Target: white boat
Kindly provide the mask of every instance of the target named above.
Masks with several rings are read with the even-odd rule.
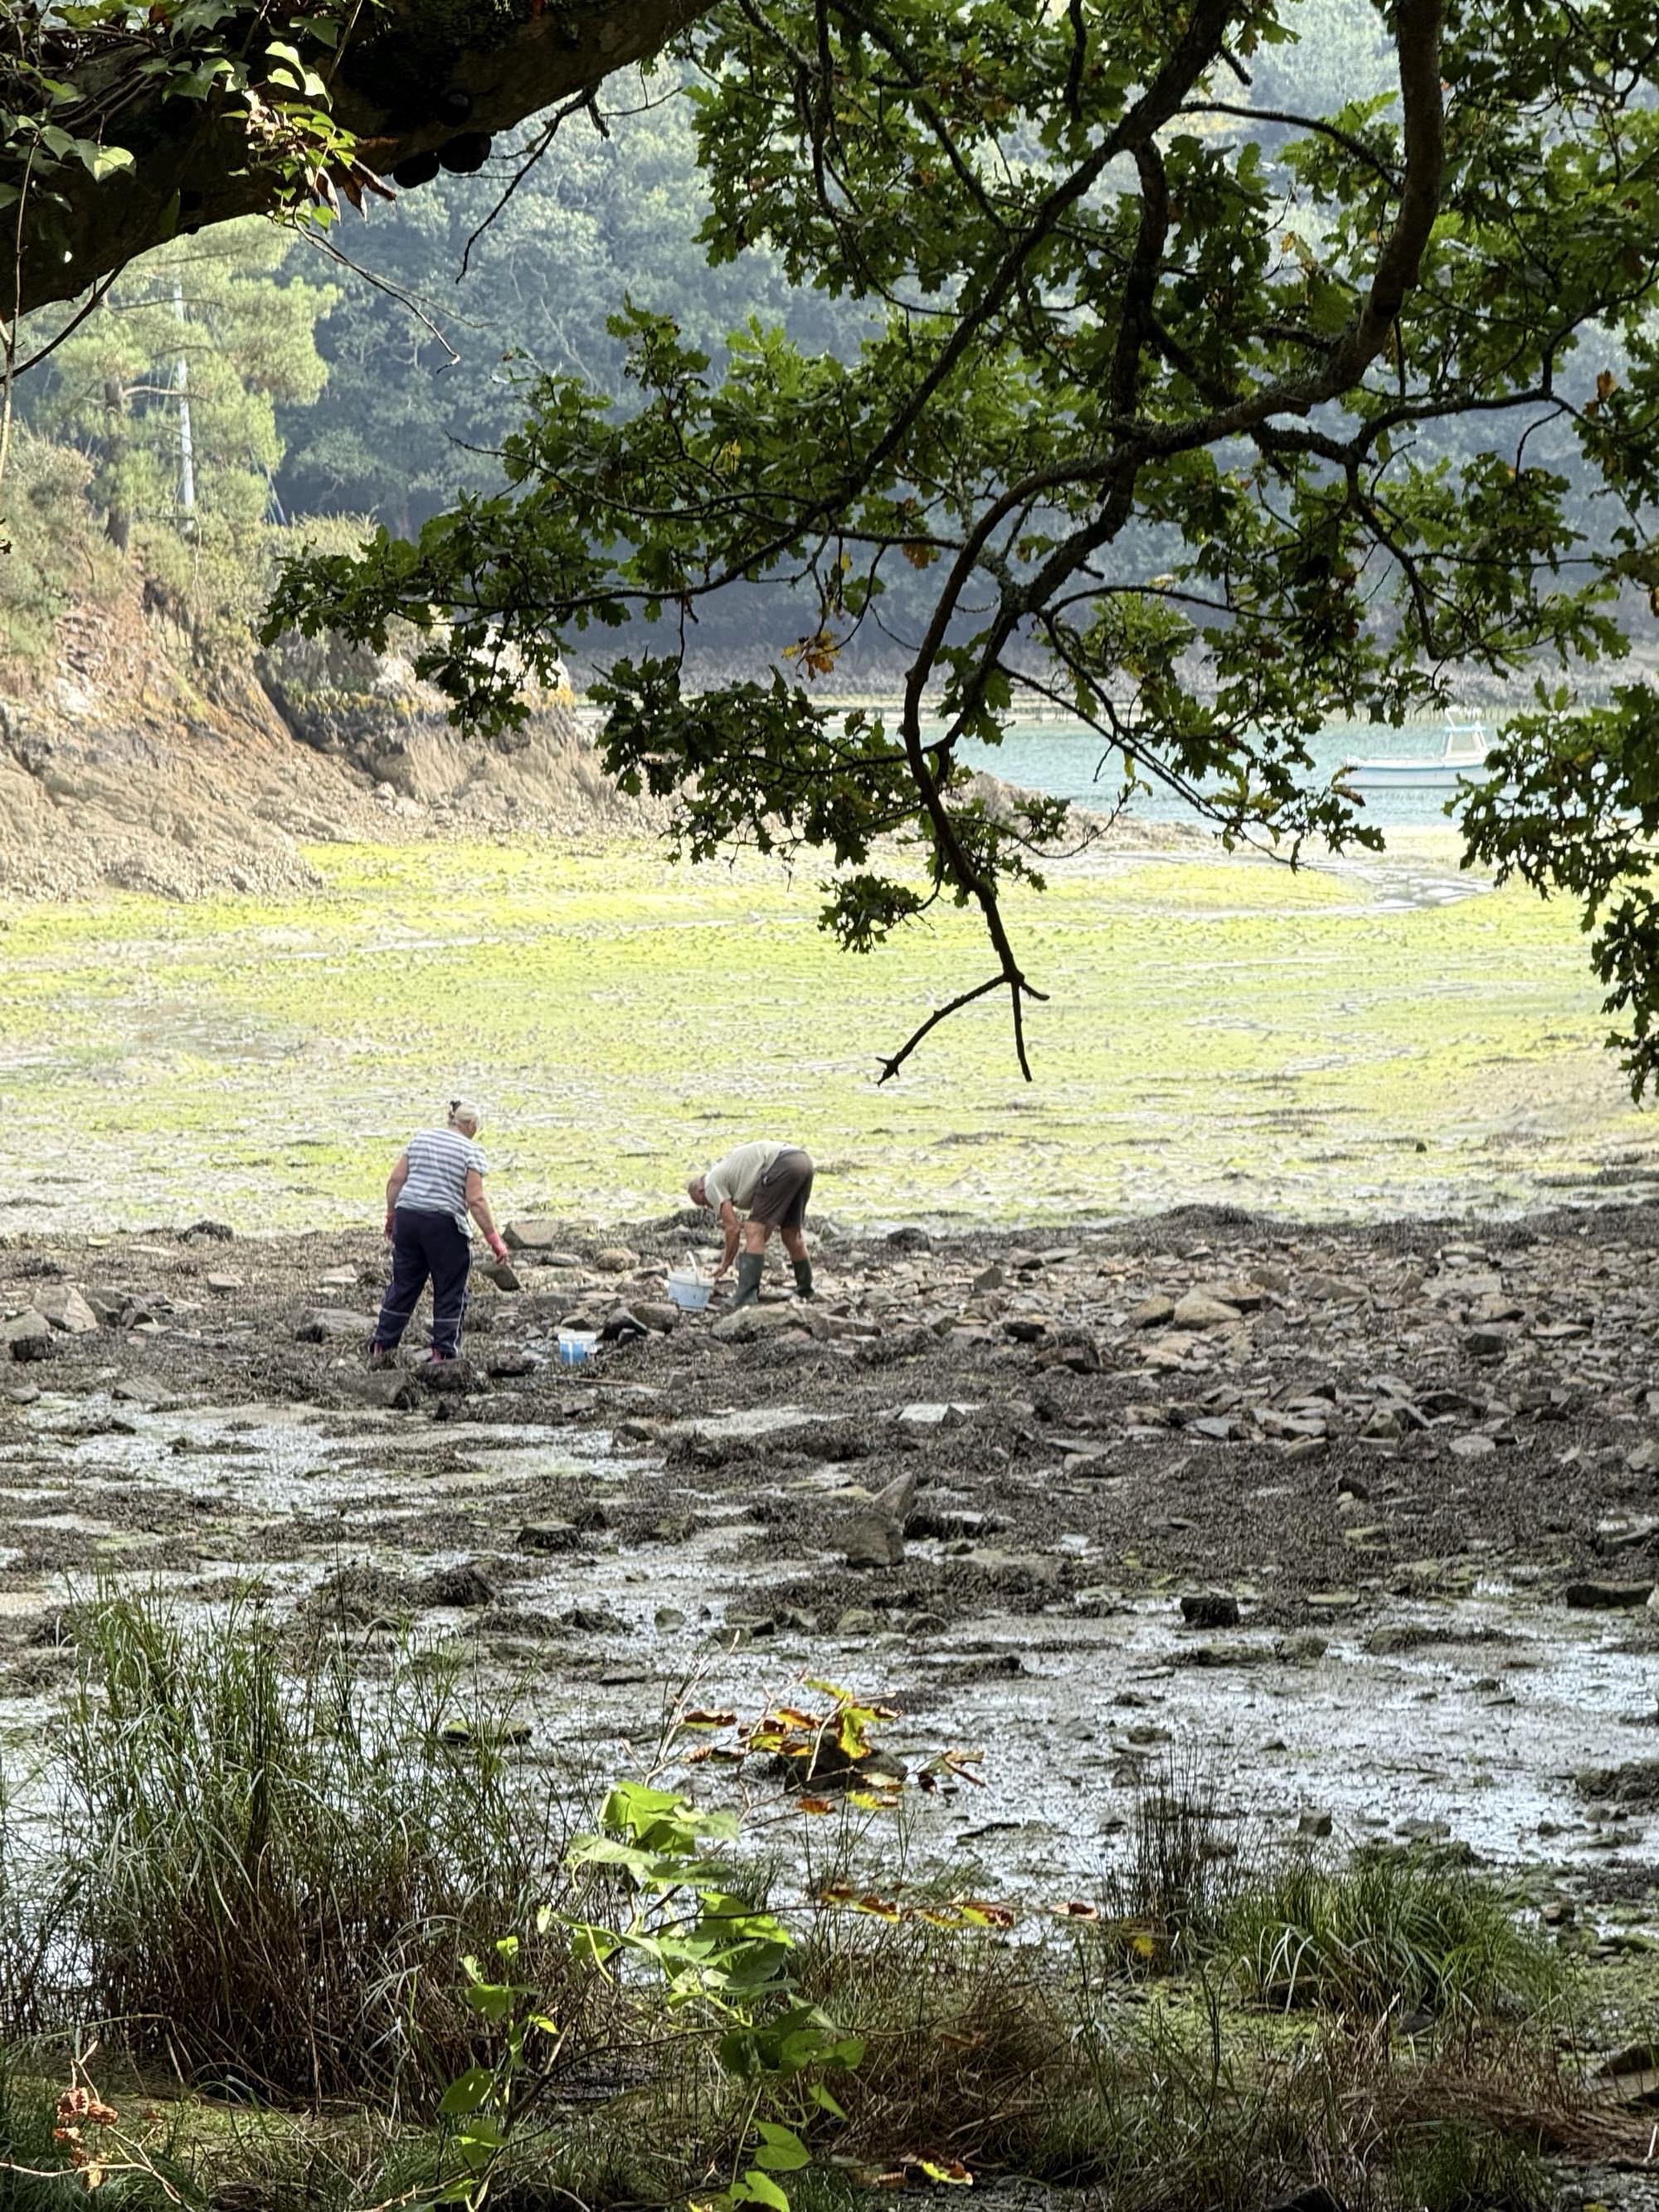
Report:
[[[1414,787],[1455,789],[1462,778],[1476,775],[1486,767],[1488,746],[1484,724],[1480,720],[1449,715],[1442,751],[1438,757],[1351,759],[1345,763],[1338,780],[1358,789]]]

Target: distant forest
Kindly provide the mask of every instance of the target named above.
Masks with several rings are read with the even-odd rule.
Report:
[[[25,442],[14,455],[7,501],[14,557],[0,566],[0,645],[14,658],[48,648],[56,611],[117,561],[141,562],[147,591],[208,647],[246,646],[266,589],[273,550],[292,544],[295,524],[329,543],[349,542],[368,521],[407,534],[465,492],[487,493],[501,481],[495,450],[521,418],[523,385],[540,372],[574,373],[627,406],[621,346],[605,325],[624,302],[673,313],[689,339],[718,358],[726,336],[750,319],[784,325],[805,346],[851,356],[865,324],[860,306],[787,281],[776,255],[760,246],[710,268],[697,239],[705,207],[684,77],[669,64],[609,80],[593,107],[565,118],[538,159],[538,128],[495,143],[477,174],[444,174],[315,240],[277,230],[255,218],[161,248],[125,271],[106,306],[17,388]],[[1295,41],[1261,51],[1241,100],[1322,114],[1390,87],[1390,61],[1369,0],[1297,0]],[[747,622],[739,600],[702,635],[706,653],[740,657]],[[1265,121],[1255,133],[1270,151],[1282,132]]]

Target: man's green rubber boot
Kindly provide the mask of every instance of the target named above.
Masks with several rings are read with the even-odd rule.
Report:
[[[812,1266],[810,1258],[797,1258],[793,1263],[797,1295],[803,1299],[812,1297],[814,1294]]]
[[[744,1253],[739,1255],[737,1268],[738,1290],[731,1310],[734,1310],[758,1302],[764,1263],[763,1255],[757,1253]]]

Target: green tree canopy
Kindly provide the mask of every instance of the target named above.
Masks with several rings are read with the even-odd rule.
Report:
[[[256,217],[160,248],[131,266],[112,289],[101,311],[70,330],[50,356],[50,374],[31,389],[31,416],[37,428],[87,452],[95,464],[90,489],[116,544],[141,551],[148,572],[199,625],[255,619],[266,582],[263,533],[282,453],[276,414],[279,404],[315,401],[326,379],[315,330],[337,296],[331,290],[280,280],[293,236]],[[51,325],[32,334],[46,341]]]
[[[698,853],[737,841],[811,845],[842,864],[823,918],[848,945],[864,950],[942,896],[979,908],[993,970],[963,997],[1006,993],[1018,1038],[1028,977],[998,897],[1063,826],[1054,805],[995,817],[971,795],[956,756],[964,738],[995,739],[1017,700],[1054,700],[1222,825],[1294,854],[1308,835],[1377,842],[1348,792],[1316,781],[1305,740],[1334,714],[1398,720],[1443,703],[1468,672],[1565,671],[1549,715],[1571,709],[1577,674],[1627,650],[1626,613],[1659,586],[1659,356],[1651,312],[1659,187],[1655,26],[1645,0],[1510,7],[1505,0],[1401,0],[1379,19],[1394,90],[1267,128],[1249,106],[1250,70],[1285,41],[1293,0],[737,0],[698,33],[700,145],[714,203],[704,240],[717,263],[765,241],[793,277],[879,307],[880,325],[847,362],[754,326],[718,368],[664,315],[627,310],[631,404],[549,377],[506,452],[507,489],[469,497],[420,532],[289,576],[272,617],[377,639],[395,616],[428,628],[424,670],[484,728],[521,712],[516,688],[592,625],[660,618],[665,647],[610,670],[605,757],[627,783],[674,794],[682,842]],[[684,637],[706,602],[757,580],[779,591],[775,675],[691,696],[681,679]],[[928,588],[902,628],[908,668],[897,713],[840,719],[817,704],[810,682],[896,603],[890,580],[909,574]],[[1474,816],[1476,847],[1547,872],[1527,780],[1561,744],[1555,720],[1511,731],[1507,770],[1523,794]],[[1650,1004],[1656,907],[1632,848],[1598,943],[1618,989]],[[1640,736],[1644,710],[1630,690],[1572,729],[1598,793],[1620,787],[1620,734]],[[919,848],[926,881],[883,867],[879,839],[895,833]],[[1659,1066],[1659,1046],[1640,1020],[1626,1039],[1637,1081]],[[1597,496],[1574,501],[1552,453],[1573,451]],[[817,618],[803,638],[784,586],[806,580]]]

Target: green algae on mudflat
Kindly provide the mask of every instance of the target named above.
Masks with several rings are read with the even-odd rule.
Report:
[[[1539,1202],[1552,1186],[1636,1152],[1659,1166],[1602,1040],[1605,1024],[1573,917],[1519,890],[1423,903],[1419,878],[1455,879],[1451,840],[1426,838],[1393,866],[1289,872],[1224,857],[1141,855],[1054,870],[1047,892],[1012,897],[1007,910],[1031,979],[1051,995],[1027,1020],[1036,1085],[1019,1081],[1001,998],[986,1000],[933,1033],[894,1085],[876,1086],[878,1055],[991,964],[971,917],[947,910],[867,959],[842,956],[817,928],[817,873],[761,864],[680,869],[653,846],[319,848],[319,890],[278,901],[225,896],[185,906],[134,896],[13,912],[0,1022],[0,1088],[16,1164],[4,1192],[11,1225],[120,1225],[215,1212],[248,1229],[330,1222],[374,1211],[391,1148],[459,1087],[486,1096],[495,1190],[505,1206],[618,1218],[673,1206],[686,1173],[739,1136],[769,1129],[810,1145],[821,1163],[820,1206],[849,1220],[957,1214],[987,1219],[1139,1210],[1200,1199],[1317,1216]]]

